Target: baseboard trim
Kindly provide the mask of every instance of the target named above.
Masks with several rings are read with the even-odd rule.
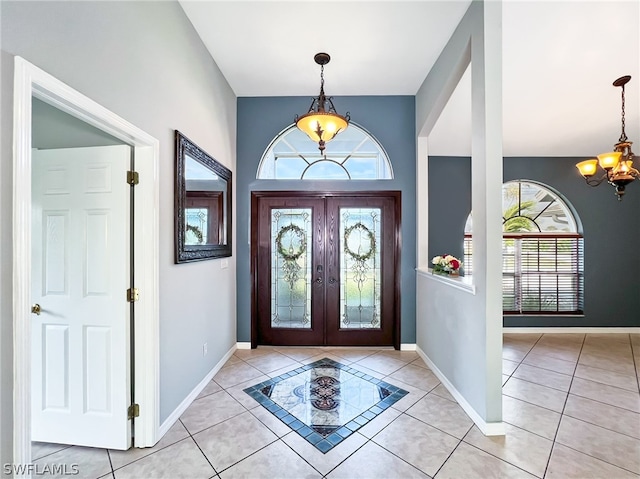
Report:
[[[251,342],[237,342],[236,344],[236,348],[239,350],[246,350],[251,349]]]
[[[506,432],[504,422],[487,422],[483,420],[463,396],[457,390],[420,347],[416,346],[416,350],[418,354],[437,377],[444,386],[456,400],[466,413],[485,436],[503,436]]]
[[[417,345],[414,343],[402,343],[400,346],[400,350],[403,351],[416,351]]]
[[[187,396],[159,427],[158,436],[158,441],[164,436],[202,391],[238,348],[235,344],[230,349],[202,380]]]
[[[503,327],[503,333],[517,334],[518,333],[564,333],[597,334],[640,334],[640,327]]]

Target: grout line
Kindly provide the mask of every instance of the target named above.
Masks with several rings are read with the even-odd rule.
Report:
[[[636,375],[636,382],[638,389],[639,392],[640,390],[640,371],[639,367],[638,362],[640,362],[639,360],[636,360],[636,355],[634,350],[634,346],[633,342],[631,338],[631,334],[629,334],[629,340],[631,348],[631,353],[634,365],[634,367]]]
[[[414,416],[407,412],[404,412],[400,414],[405,414],[411,418],[416,420],[440,432],[452,437],[457,440],[461,440],[462,441],[463,440],[442,429],[432,424],[430,424],[415,416]],[[469,427],[469,431],[468,429],[463,436],[464,437],[472,429],[474,425],[473,420],[472,422],[470,418],[471,424]],[[458,404],[457,401],[456,404]]]
[[[143,456],[139,457],[114,469],[112,464],[112,470],[115,476],[115,472],[124,469],[130,465],[140,461],[144,459],[149,458],[157,453],[177,444],[190,437],[190,434],[176,441],[172,443],[157,449]],[[189,431],[185,428],[189,434]]]
[[[281,440],[284,445],[292,451],[314,470],[322,477],[326,477],[330,472],[347,459],[352,455],[348,456],[336,466],[327,473],[326,475],[321,473],[314,465],[291,446],[280,438],[278,439]],[[294,433],[296,432],[294,431],[290,431]],[[291,433],[287,433],[286,435],[287,435]],[[357,451],[359,448],[355,450]],[[314,447],[313,445],[310,446]]]
[[[557,443],[561,446],[572,450],[580,454],[587,456],[614,467],[628,472],[637,476],[638,473],[621,466],[608,461],[602,458],[591,455],[580,450],[570,446],[562,443]],[[611,479],[616,479],[615,477]],[[555,441],[554,444],[555,447]]]
[[[427,473],[418,467],[416,465],[409,462],[405,459],[399,456],[395,453],[376,442],[372,438],[367,441],[367,442],[371,442],[375,445],[381,448],[393,456],[397,458],[406,464],[410,466],[418,471],[422,474],[428,475],[427,474]]]
[[[562,420],[562,413],[560,413],[560,417],[552,443],[542,477],[545,478],[546,474],[553,450],[555,445],[555,441],[560,424]],[[521,360],[519,364],[514,370],[510,376],[508,381],[513,377],[513,373],[523,364],[528,355],[534,350],[535,346],[539,344],[542,339],[546,334],[541,334],[525,355]],[[584,335],[582,340],[583,344],[586,337],[586,335]],[[577,360],[574,369],[574,374],[577,367]],[[565,399],[565,405],[566,403],[566,399],[568,396],[568,390]],[[545,369],[544,367],[540,369]],[[517,397],[513,399],[518,399]],[[564,405],[563,408],[564,411]],[[570,390],[570,385],[569,388]],[[543,406],[538,406],[541,407]],[[558,411],[553,411],[556,412]],[[532,431],[527,431],[530,432]]]
[[[544,472],[543,477],[545,477],[550,463],[551,457],[553,453],[560,428],[565,414],[564,414],[573,382],[582,351],[586,342],[587,335],[585,334],[583,338],[575,368],[574,369],[569,386],[569,388],[563,406],[559,423],[554,436],[553,441],[552,447],[546,464]]]
[[[440,471],[453,455],[455,452],[463,442],[460,438],[457,444],[436,471],[436,473],[432,477],[436,478]]]
[[[610,431],[614,433],[622,435],[630,438],[640,442],[640,438],[633,436],[631,436],[625,433],[603,426],[599,424],[593,423],[588,420],[581,418],[569,415],[570,414],[563,414],[563,416],[566,416],[572,419],[586,423],[596,427]],[[634,414],[637,414],[640,416],[640,414],[636,413]]]
[[[603,405],[612,407],[637,414],[640,414],[640,411],[635,411],[621,406],[608,403],[602,401],[578,394],[574,393],[568,393],[573,396],[592,401]],[[621,391],[630,393],[634,395],[634,392],[619,388],[617,388]],[[637,392],[636,394],[640,397]],[[577,378],[580,379],[582,378]]]
[[[111,470],[111,473],[112,477],[115,477],[113,463],[111,458],[111,454],[109,450],[110,449],[106,449],[107,454]]]
[[[559,415],[562,415],[562,413],[556,410],[551,409],[548,407],[528,401],[525,399],[520,398],[512,396],[503,392],[502,396],[505,396],[515,400],[520,401],[533,406],[541,408]]]
[[[544,384],[539,383],[532,380],[516,376],[513,376],[513,378],[525,382],[550,389],[554,391],[562,392],[568,394],[568,390],[559,389],[558,387],[555,387]],[[571,379],[574,376],[564,375]]]
[[[249,380],[225,388],[221,386],[221,391],[216,392],[224,392],[228,395],[244,409],[244,411],[228,418],[222,421],[197,432],[196,435],[206,430],[222,424],[245,413],[249,413],[252,417],[260,422],[275,436],[275,440],[270,442],[225,468],[218,471],[213,465],[209,459],[186,426],[183,424],[189,435],[203,455],[214,471],[214,476],[218,476],[223,472],[227,470],[276,442],[282,438],[280,437],[258,418],[251,413],[251,409],[249,409],[237,400],[228,390],[246,382],[252,381],[252,379],[247,379]],[[237,358],[239,359],[247,364],[242,358]],[[268,376],[267,374],[263,373],[262,376]]]
[[[39,461],[51,455],[56,454],[62,452],[62,451],[70,448],[74,446],[72,445],[65,445],[59,444],[57,445],[62,446],[58,449],[42,456],[35,458],[32,457],[31,461],[34,462]],[[33,448],[33,442],[35,441],[32,441],[32,450]],[[50,444],[57,444],[55,443],[47,443]]]
[[[525,472],[527,474],[531,475],[535,477],[540,477],[544,478],[544,474],[546,474],[546,467],[543,476],[539,476],[527,470],[522,467],[512,463],[505,459],[498,456],[479,447],[467,442],[463,440],[461,442],[468,446],[472,447],[472,448],[476,449],[482,453],[486,454],[495,458],[498,460],[518,469]]]
[[[214,472],[214,476],[219,475],[219,473],[218,472],[202,449],[193,436],[189,433],[190,434],[190,438],[195,445],[201,453],[209,465],[210,465]]]
[[[276,439],[263,446],[259,448],[253,452],[243,457],[239,460],[219,471],[214,468],[214,470],[218,476],[222,473],[229,470],[231,468],[244,461],[250,457],[254,455],[281,440],[282,439],[276,436]],[[282,441],[285,445],[284,441]]]

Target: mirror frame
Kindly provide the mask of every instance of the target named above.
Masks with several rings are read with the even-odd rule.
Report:
[[[180,132],[175,129],[175,151],[176,155],[174,207],[175,231],[175,263],[182,263],[228,257],[232,256],[232,172],[209,155]],[[223,229],[226,233],[226,244],[185,245],[185,230],[186,182],[185,177],[187,156],[193,158],[227,182]]]

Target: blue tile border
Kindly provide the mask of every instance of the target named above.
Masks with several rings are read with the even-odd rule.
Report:
[[[368,375],[356,369],[327,358],[319,360],[242,390],[253,398],[262,406],[298,434],[323,453],[326,453],[360,428],[368,423],[409,393],[405,390],[381,380]],[[286,379],[296,376],[316,367],[331,367],[342,370],[391,393],[352,419],[346,424],[334,427],[330,432],[319,433],[310,425],[306,424],[270,399],[263,391],[266,387],[270,392],[274,385]]]

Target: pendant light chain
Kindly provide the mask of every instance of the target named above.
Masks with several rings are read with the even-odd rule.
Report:
[[[620,139],[619,137],[619,142],[626,142],[628,139],[625,132],[625,87],[626,86],[622,85],[622,91],[621,96],[622,100],[621,119],[621,125],[622,129]]]

